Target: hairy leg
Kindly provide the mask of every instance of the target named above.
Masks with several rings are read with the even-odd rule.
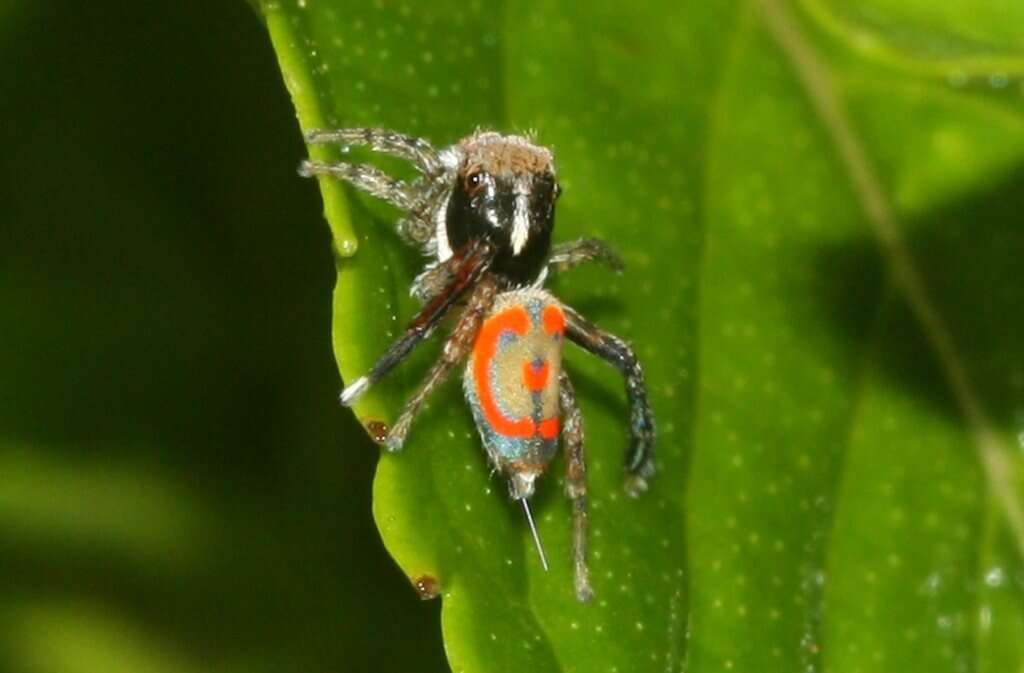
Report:
[[[413,421],[427,398],[448,376],[456,365],[463,360],[472,347],[480,326],[493,304],[497,291],[497,286],[491,277],[485,277],[475,288],[452,333],[442,350],[440,357],[433,365],[416,391],[408,400],[390,431],[385,442],[386,449],[393,452],[401,449]]]
[[[452,280],[445,290],[430,301],[411,322],[404,333],[382,355],[367,374],[359,378],[344,389],[340,398],[342,404],[348,406],[356,400],[368,389],[408,356],[412,349],[426,337],[447,313],[452,306],[484,277],[493,257],[493,249],[484,241],[473,241],[467,248],[447,261],[453,269]]]
[[[620,272],[625,268],[622,260],[614,250],[602,241],[595,239],[578,239],[578,240],[557,244],[552,247],[548,262],[548,267],[551,271],[558,272],[566,271],[588,262],[595,261],[607,264],[613,271]]]
[[[647,392],[642,368],[629,344],[620,338],[602,330],[585,319],[580,314],[568,307],[563,306],[566,317],[566,334],[570,340],[613,365],[623,374],[630,407],[630,429],[631,441],[626,456],[627,492],[634,497],[647,489],[647,480],[655,472],[654,455],[655,428],[653,414],[647,399]]]
[[[398,227],[400,234],[407,240],[422,245],[426,245],[432,242],[435,236],[438,223],[435,218],[445,210],[451,187],[447,178],[434,176],[418,178],[410,184],[410,194],[413,200],[406,217],[399,222]],[[436,257],[436,249],[430,248],[424,252]]]
[[[567,473],[566,478],[566,493],[572,504],[572,531],[574,578],[574,585],[577,598],[582,602],[590,601],[594,594],[590,581],[587,560],[588,534],[587,490],[582,417],[571,382],[564,370],[560,377],[560,408],[562,416],[562,439],[566,456]]]
[[[452,279],[452,270],[443,263],[431,263],[414,280],[410,293],[414,297],[422,302],[427,302],[445,289],[450,283]]]
[[[339,144],[343,146],[360,145],[366,146],[375,151],[398,157],[413,162],[422,173],[429,174],[437,172],[442,167],[438,151],[425,140],[390,130],[375,128],[350,128],[346,129],[315,129],[306,134],[306,141],[311,144]]]
[[[328,175],[348,182],[354,186],[403,210],[408,210],[414,203],[415,195],[408,184],[389,175],[377,168],[366,164],[330,163],[313,160],[303,160],[299,168],[299,174],[304,177],[311,177],[317,175]]]

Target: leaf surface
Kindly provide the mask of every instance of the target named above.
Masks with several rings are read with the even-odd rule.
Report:
[[[597,235],[617,247],[628,265],[624,276],[584,268],[554,281],[554,292],[598,323],[634,342],[647,373],[659,426],[659,473],[648,496],[632,501],[621,490],[627,412],[619,378],[603,364],[574,351],[566,355],[586,420],[595,602],[582,606],[572,598],[568,504],[560,494],[562,463],[556,462],[534,501],[553,569],[540,569],[521,515],[487,466],[456,382],[445,386],[414,426],[404,453],[382,456],[375,482],[375,515],[386,545],[412,581],[441,586],[445,645],[453,671],[1019,670],[1024,663],[1024,527],[1019,433],[1024,429],[1023,304],[1021,274],[1024,136],[1024,35],[996,13],[974,13],[971,2],[930,5],[877,0],[857,14],[817,0],[561,6],[526,2],[401,4],[302,0],[261,4],[302,128],[382,125],[450,144],[478,127],[535,131],[555,151],[562,185],[556,240]],[[320,184],[338,252],[334,349],[345,381],[364,373],[416,310],[405,291],[424,261],[393,232],[397,214],[326,180]],[[355,406],[362,422],[390,421],[438,350],[435,342]],[[338,158],[330,149],[314,147],[313,157]]]

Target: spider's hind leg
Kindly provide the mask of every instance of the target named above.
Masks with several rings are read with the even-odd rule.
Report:
[[[559,395],[560,409],[563,420],[562,439],[566,456],[566,493],[572,503],[572,530],[574,577],[574,585],[577,598],[582,602],[590,601],[594,594],[590,581],[587,562],[588,532],[587,490],[582,417],[571,382],[564,370],[560,377],[560,390]]]
[[[627,475],[626,491],[635,497],[647,489],[647,480],[655,473],[654,452],[655,428],[653,414],[649,404],[643,370],[631,346],[624,340],[599,328],[568,307],[563,305],[566,317],[566,334],[568,338],[586,350],[600,357],[619,369],[623,376],[630,405],[630,445],[627,451],[625,465]]]

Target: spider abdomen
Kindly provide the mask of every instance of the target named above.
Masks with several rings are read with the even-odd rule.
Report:
[[[528,497],[532,492],[534,479],[544,471],[556,452],[560,427],[559,414],[559,381],[561,373],[561,355],[565,326],[564,314],[558,302],[546,290],[525,289],[501,294],[479,330],[466,368],[464,388],[485,448],[493,465],[509,478],[514,498]]]

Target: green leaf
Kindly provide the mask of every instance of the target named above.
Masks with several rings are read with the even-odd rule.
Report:
[[[1020,213],[1024,207],[1024,24],[964,1],[943,5],[878,0],[857,11],[818,0],[558,6],[529,2],[403,4],[302,0],[261,4],[302,129],[366,125],[396,128],[447,145],[479,127],[537,131],[540,142],[554,147],[563,186],[556,239],[598,235],[619,249],[629,266],[623,276],[582,268],[552,284],[557,296],[635,344],[647,372],[659,427],[658,474],[645,498],[626,499],[621,488],[627,412],[617,374],[577,351],[566,356],[581,397],[587,431],[595,602],[583,606],[572,598],[568,505],[560,493],[562,463],[555,463],[535,502],[553,569],[539,568],[523,521],[486,465],[457,383],[446,386],[415,425],[404,453],[382,456],[375,482],[375,516],[387,547],[412,581],[441,586],[445,645],[453,671],[667,671],[780,670],[1008,671],[1024,667],[1024,476],[1024,383]],[[395,213],[324,179],[324,205],[339,254],[334,306],[335,351],[344,380],[364,373],[416,309],[405,291],[423,261],[394,234]],[[362,422],[389,421],[437,351],[436,343],[371,392],[355,409]],[[339,158],[317,146],[313,157]]]

